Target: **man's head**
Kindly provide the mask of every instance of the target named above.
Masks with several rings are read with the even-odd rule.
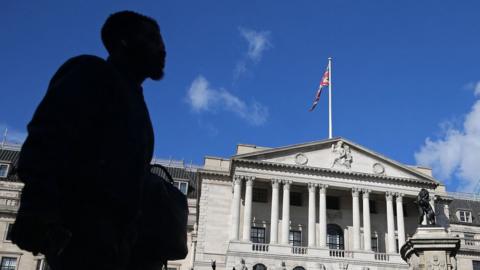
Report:
[[[101,33],[102,40],[105,47],[111,56],[118,58],[122,58],[132,65],[135,70],[145,76],[155,80],[160,80],[163,76],[163,70],[165,63],[165,47],[161,36],[159,27],[156,21],[149,17],[130,11],[122,11],[113,14],[108,18],[102,28]]]

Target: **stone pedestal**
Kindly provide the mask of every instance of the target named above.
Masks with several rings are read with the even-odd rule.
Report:
[[[448,234],[446,230],[442,227],[427,226],[423,226],[418,228],[416,232],[401,248],[401,256],[409,265],[411,270],[452,270],[456,269],[455,264],[451,258],[454,258],[460,246],[460,241],[459,239]]]

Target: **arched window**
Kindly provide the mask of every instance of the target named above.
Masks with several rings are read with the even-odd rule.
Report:
[[[305,268],[301,266],[296,266],[296,267],[292,269],[294,270],[305,270]]]
[[[255,264],[253,267],[253,270],[267,270],[267,268],[264,264],[258,263],[259,264]]]
[[[344,248],[344,240],[343,231],[341,227],[335,224],[328,224],[327,227],[327,244],[330,249],[338,249],[343,250]]]

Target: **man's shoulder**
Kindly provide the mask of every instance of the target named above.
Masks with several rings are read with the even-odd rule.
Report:
[[[109,66],[108,62],[104,59],[100,57],[92,55],[81,55],[70,58],[62,65],[62,67],[67,68],[80,68],[88,70],[92,68],[95,69],[104,69],[109,67]]]
[[[58,82],[64,82],[75,81],[76,83],[81,82],[86,83],[95,81],[100,82],[110,77],[112,73],[112,66],[104,59],[97,56],[91,55],[80,55],[71,58],[61,65],[61,66],[54,75],[51,80],[51,84],[54,85]]]

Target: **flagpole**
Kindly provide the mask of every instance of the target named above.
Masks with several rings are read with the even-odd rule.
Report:
[[[332,81],[331,77],[332,73],[332,57],[329,57],[328,60],[329,79],[329,119],[329,139],[333,138],[332,137],[332,90]]]
[[[8,131],[8,128],[5,128],[5,130],[1,146],[2,146],[2,149],[5,145]]]

